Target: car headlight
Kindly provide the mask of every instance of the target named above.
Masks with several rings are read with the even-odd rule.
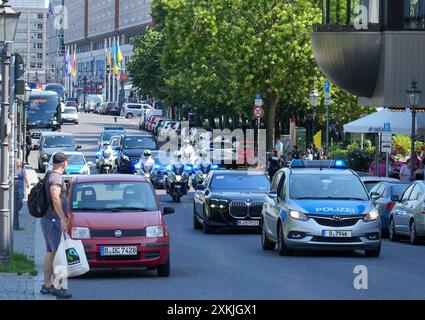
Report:
[[[366,222],[371,222],[375,221],[379,218],[379,214],[377,210],[376,209],[372,209],[374,210],[371,210],[368,214],[363,220]]]
[[[161,226],[151,226],[146,228],[146,238],[159,238],[164,237],[165,233],[163,227]]]
[[[176,177],[176,181],[179,182],[183,181],[182,180],[182,176],[178,175]]]
[[[289,216],[294,219],[297,220],[304,221],[308,221],[309,219],[307,215],[298,211],[292,210],[289,211]]]
[[[217,208],[223,209],[227,207],[229,203],[230,202],[224,199],[210,199],[210,206],[212,209]]]
[[[122,154],[122,158],[126,161],[130,161],[130,157],[124,154]]]
[[[88,228],[77,227],[73,227],[72,230],[71,237],[74,239],[89,239],[91,238],[90,231]]]

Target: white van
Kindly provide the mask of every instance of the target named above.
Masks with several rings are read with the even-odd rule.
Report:
[[[144,111],[145,110],[149,110],[153,109],[153,107],[147,104],[129,103],[124,103],[122,107],[122,111],[121,115],[127,118],[127,119],[131,119],[134,117],[140,117]]]

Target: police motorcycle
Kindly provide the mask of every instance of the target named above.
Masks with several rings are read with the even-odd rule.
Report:
[[[199,151],[199,157],[197,163],[194,165],[193,170],[192,183],[192,187],[196,190],[198,185],[199,185],[203,184],[205,180],[209,173],[213,170],[218,170],[219,166],[212,163],[210,159],[209,158],[209,153],[206,151]]]
[[[139,161],[135,166],[135,175],[144,176],[147,180],[152,181],[152,176],[154,171],[156,167],[155,161],[152,157],[152,152],[149,150],[145,150],[142,156]]]
[[[164,179],[165,192],[171,196],[174,202],[181,202],[181,197],[187,195],[190,188],[189,183],[190,176],[192,173],[193,167],[183,161],[181,152],[176,151],[173,161],[167,166],[167,172]]]
[[[109,174],[113,173],[116,169],[116,157],[114,156],[112,148],[109,147],[104,150],[101,153],[98,157],[96,161],[96,166],[98,170],[99,174]]]

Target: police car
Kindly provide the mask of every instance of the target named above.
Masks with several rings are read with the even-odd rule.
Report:
[[[310,161],[294,160],[289,168],[280,169],[276,174],[269,193],[266,198],[262,213],[262,246],[264,250],[274,250],[277,243],[279,255],[291,255],[296,249],[337,250],[364,250],[368,257],[379,257],[381,249],[381,224],[378,213],[375,209],[364,185],[356,173],[346,167],[345,162],[340,160],[320,161]]]

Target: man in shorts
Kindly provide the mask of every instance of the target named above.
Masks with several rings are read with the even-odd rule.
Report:
[[[67,205],[66,185],[64,181],[63,176],[68,164],[68,160],[64,153],[56,153],[53,157],[53,169],[46,174],[46,189],[47,199],[50,204],[46,213],[41,220],[41,225],[46,243],[46,253],[44,263],[44,284],[40,292],[44,295],[52,295],[62,299],[68,299],[73,296],[58,284],[52,285],[53,275],[53,263],[55,255],[61,241],[62,234],[67,231],[69,222],[66,215]]]

